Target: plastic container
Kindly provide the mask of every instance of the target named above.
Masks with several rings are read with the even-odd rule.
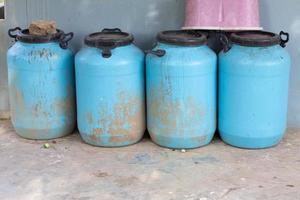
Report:
[[[77,114],[79,132],[83,140],[87,143],[95,146],[110,147],[119,147],[133,144],[139,141],[143,136],[145,129],[145,100],[144,77],[144,53],[132,43],[134,39],[131,34],[123,32],[119,29],[104,29],[103,31],[88,35],[85,39],[86,47],[80,50],[76,56],[75,60],[76,70],[77,101],[78,116]]]
[[[7,55],[8,75],[11,115],[12,123],[19,136],[30,139],[51,139],[61,137],[69,134],[74,130],[76,122],[75,95],[74,75],[73,54],[67,47],[68,41],[72,39],[73,33],[64,34],[64,32],[60,30],[55,34],[47,36],[34,36],[29,34],[28,29],[22,30],[18,28],[8,30],[9,36],[15,39],[16,43],[9,49]]]
[[[149,51],[146,60],[147,112],[147,122],[148,130],[153,141],[157,144],[164,147],[179,149],[196,148],[210,143],[215,132],[216,126],[216,75],[217,55],[206,45],[207,37],[199,32],[179,31],[166,31],[158,34],[157,38],[158,43],[152,51]]]
[[[287,115],[288,95],[289,75],[291,62],[288,52],[283,48],[288,40],[288,34],[281,32],[280,36],[273,33],[257,31],[243,32],[233,33],[230,38],[231,42],[223,38],[225,45],[225,52],[221,52],[219,56],[219,129],[223,141],[231,145],[243,148],[267,148],[278,144],[284,135],[286,128]],[[287,35],[287,39],[282,39],[283,35]]]

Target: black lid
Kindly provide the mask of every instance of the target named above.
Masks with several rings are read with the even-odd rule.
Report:
[[[277,45],[282,45],[282,44],[287,42],[288,40],[288,34],[283,32],[280,33],[280,35],[270,32],[258,31],[242,31],[240,32],[232,33],[230,37],[230,40],[234,43],[243,46],[257,47],[261,47]],[[282,35],[286,35],[287,38],[284,42],[281,37]]]
[[[207,43],[207,36],[206,34],[199,31],[185,30],[173,30],[169,31],[165,31],[158,33],[157,38],[158,41],[162,43],[184,46],[198,46],[203,45]]]
[[[121,46],[125,46],[130,44],[134,41],[134,37],[130,34],[125,32],[123,32],[119,29],[118,28],[114,29],[104,29],[100,32],[93,33],[87,36],[86,36],[84,41],[86,45],[93,47],[102,48],[115,48]]]
[[[85,44],[91,47],[95,47],[101,49],[102,49],[102,55],[104,58],[108,58],[112,56],[111,50],[117,47],[130,45],[134,41],[134,37],[130,34],[125,32],[122,32],[119,28],[109,29],[105,28],[107,29],[104,29],[100,32],[93,33],[85,37],[85,41],[84,39]]]
[[[8,35],[13,38],[17,41],[20,41],[26,43],[42,43],[55,42],[59,42],[62,49],[63,48],[67,48],[68,44],[68,43],[73,37],[73,33],[71,32],[67,34],[65,34],[62,30],[58,29],[57,28],[57,33],[44,36],[40,36],[29,34],[29,29],[22,29],[18,27],[16,27],[16,28],[8,30]],[[13,32],[16,32],[16,34],[13,34]]]

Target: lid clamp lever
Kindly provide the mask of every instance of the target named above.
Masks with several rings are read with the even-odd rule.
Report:
[[[99,44],[96,44],[96,48],[101,49],[102,51],[102,57],[105,58],[109,58],[113,55],[112,54],[111,50],[115,48],[116,48],[117,45],[115,43],[111,42],[104,44],[103,43],[101,44],[97,43]]]
[[[280,46],[284,48],[285,48],[287,43],[289,40],[289,33],[282,31],[279,33],[280,37]],[[285,36],[285,40],[284,37],[283,36]]]
[[[112,55],[111,49],[109,48],[102,48],[102,54],[103,58],[110,58]]]
[[[166,51],[161,49],[156,49],[158,50],[146,50],[145,53],[148,54],[152,54],[157,56],[158,57],[163,57],[166,53]]]
[[[73,32],[69,32],[71,33],[63,34],[60,39],[60,43],[59,43],[61,48],[63,49],[67,49],[68,47],[68,42],[73,38],[74,34]]]
[[[16,42],[17,40],[17,34],[12,34],[17,31],[17,33],[21,31],[22,29],[19,27],[15,27],[17,28],[10,29],[8,30],[8,34],[10,37],[15,39]]]
[[[230,41],[226,35],[225,34],[221,34],[220,37],[220,42],[221,42],[223,46],[223,50],[225,53],[229,51],[232,47],[232,45]]]

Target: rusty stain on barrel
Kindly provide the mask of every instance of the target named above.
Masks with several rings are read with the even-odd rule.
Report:
[[[94,128],[92,132],[93,137],[90,138],[93,140],[101,140],[101,135],[105,134],[109,134],[109,142],[112,143],[133,142],[139,139],[143,134],[146,127],[145,122],[145,108],[143,102],[140,97],[126,97],[126,92],[120,92],[118,96],[118,102],[113,107],[113,113],[109,112],[105,105],[101,105],[98,112],[100,117],[97,123],[101,125],[101,128]],[[88,114],[86,118],[90,118]]]

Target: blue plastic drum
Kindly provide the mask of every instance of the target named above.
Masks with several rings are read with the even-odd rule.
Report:
[[[51,139],[61,137],[69,134],[74,130],[76,123],[75,90],[73,55],[71,51],[67,48],[68,42],[73,37],[73,33],[65,34],[60,29],[56,34],[45,36],[38,36],[30,35],[28,30],[22,30],[19,28],[9,29],[9,35],[17,41],[7,52],[8,80],[10,99],[11,117],[13,125],[19,135],[25,138],[32,139]]]
[[[290,57],[287,51],[283,48],[288,40],[288,34],[283,32],[279,35],[273,33],[257,31],[252,31],[248,32],[243,32],[233,33],[230,38],[231,48],[225,48],[229,51],[220,52],[219,58],[219,131],[223,140],[227,143],[231,145],[243,148],[267,148],[278,144],[282,138],[286,129],[288,97],[289,75],[291,63]],[[282,39],[283,35],[286,35],[286,39]]]
[[[103,31],[88,35],[85,39],[86,47],[80,50],[75,58],[76,68],[77,104],[78,113],[77,117],[78,121],[78,126],[82,139],[87,143],[95,146],[110,147],[117,147],[130,145],[139,141],[142,137],[146,128],[145,125],[145,100],[144,77],[144,53],[133,44],[133,36],[118,29],[104,29]]]
[[[166,31],[158,34],[157,38],[158,42],[157,46],[147,55],[146,64],[147,106],[147,120],[148,130],[153,141],[157,144],[164,147],[177,149],[196,148],[210,143],[216,130],[216,92],[217,58],[216,54],[206,45],[207,39],[205,35],[198,32],[182,31]]]

